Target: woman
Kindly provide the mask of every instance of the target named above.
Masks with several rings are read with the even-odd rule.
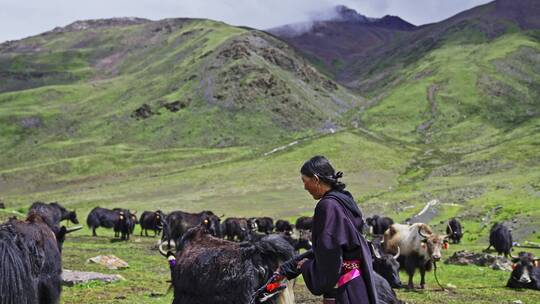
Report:
[[[316,295],[323,295],[324,303],[353,304],[377,304],[374,282],[371,255],[366,241],[360,233],[363,225],[362,214],[352,196],[345,188],[345,184],[338,180],[343,176],[342,172],[336,172],[328,160],[323,156],[316,156],[305,162],[301,169],[301,175],[304,187],[314,198],[319,201],[315,209],[312,231],[313,254],[303,255],[310,258],[299,260],[292,260],[281,266],[281,270],[290,278],[302,274],[309,290]]]

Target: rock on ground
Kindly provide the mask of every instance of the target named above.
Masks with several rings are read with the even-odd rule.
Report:
[[[86,283],[90,281],[96,280],[108,283],[114,282],[120,280],[125,280],[121,275],[112,275],[104,274],[93,272],[84,272],[68,270],[63,270],[62,275],[62,284],[68,286],[72,286],[76,284],[81,284]]]
[[[485,253],[474,253],[463,250],[454,253],[453,255],[444,262],[445,264],[464,265],[471,265],[471,264],[480,266],[489,267],[495,270],[512,271],[512,262],[508,259],[501,256],[497,256]]]
[[[95,257],[94,257],[87,260],[87,262],[91,262],[99,264],[104,266],[108,268],[109,269],[114,270],[127,268],[129,267],[128,263],[124,261],[113,255],[108,256],[100,255]]]

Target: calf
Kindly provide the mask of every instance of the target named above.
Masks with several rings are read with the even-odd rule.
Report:
[[[453,218],[452,218],[449,222],[446,229],[446,232],[449,237],[452,241],[452,243],[460,243],[460,241],[463,235],[463,232],[461,224],[457,219]]]
[[[513,257],[513,262],[515,263],[513,266],[513,270],[509,279],[507,283],[507,287],[512,288],[523,288],[540,290],[540,267],[539,263],[540,259],[535,259],[532,253],[521,252],[517,258]]]
[[[412,225],[393,224],[384,234],[384,248],[385,252],[394,255],[400,252],[400,263],[405,269],[409,277],[407,288],[414,289],[413,281],[413,277],[417,268],[419,268],[421,277],[420,289],[425,289],[425,272],[431,270],[433,263],[439,261],[442,255],[441,250],[447,243],[448,236],[443,236],[433,233],[431,229],[427,224],[417,223]]]

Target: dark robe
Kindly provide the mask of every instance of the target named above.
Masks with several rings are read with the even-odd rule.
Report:
[[[363,225],[362,215],[352,196],[347,191],[341,192],[332,190],[326,193],[316,206],[313,220],[312,235],[314,258],[306,261],[302,266],[302,274],[309,290],[316,295],[322,295],[326,298],[336,298],[336,302],[340,304],[377,304],[377,299],[370,251],[367,243],[360,232]],[[338,288],[334,288],[341,274],[342,260],[360,259],[361,275]]]

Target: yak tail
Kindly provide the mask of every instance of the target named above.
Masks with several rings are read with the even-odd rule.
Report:
[[[0,228],[0,299],[2,304],[38,304],[36,289],[33,283],[34,281],[31,274],[29,253],[25,246],[17,236],[16,232],[5,226]]]
[[[100,226],[100,221],[98,216],[93,210],[88,214],[87,218],[87,222],[86,220],[87,226],[91,229],[96,228]]]

